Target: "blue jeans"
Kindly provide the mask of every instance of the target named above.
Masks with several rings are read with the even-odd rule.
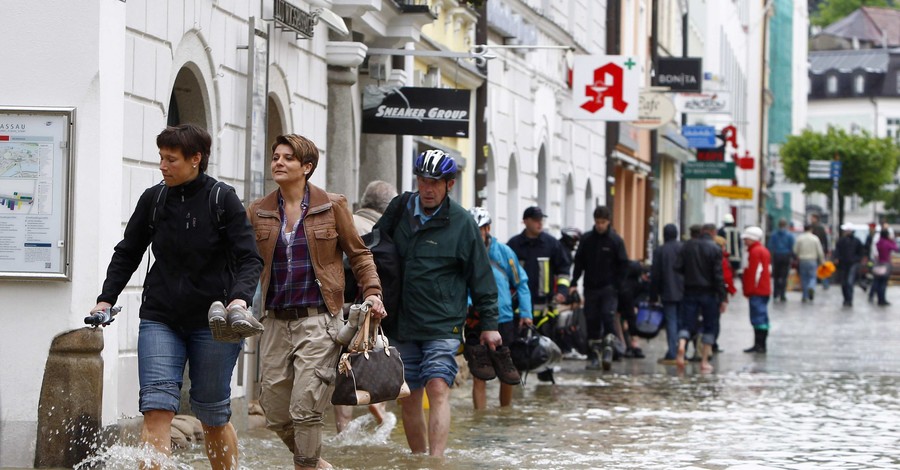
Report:
[[[668,349],[666,355],[666,359],[675,359],[677,354],[678,342],[678,315],[680,302],[663,302],[663,307],[665,322],[667,342]]]
[[[458,371],[458,366],[455,359],[456,353],[461,343],[459,339],[444,339],[440,340],[416,341],[403,341],[391,340],[391,345],[396,347],[403,361],[405,379],[411,390],[416,390],[424,387],[428,381],[434,378],[443,379],[449,387],[452,387]]]
[[[697,331],[698,317],[702,314],[702,327],[700,331],[702,334],[702,343],[711,345],[715,343],[719,325],[719,302],[716,294],[691,294],[685,293],[680,306],[679,313],[679,339],[685,339],[689,340]]]
[[[769,322],[767,306],[769,300],[769,296],[749,296],[749,309],[750,321],[754,329],[769,330]]]
[[[138,357],[140,392],[139,409],[142,413],[155,410],[178,412],[185,365],[189,364],[189,376],[191,381],[190,398],[191,407],[198,420],[209,426],[222,426],[229,422],[231,414],[230,400],[232,375],[242,343],[227,343],[215,341],[209,328],[187,330],[171,327],[163,323],[142,319],[139,326],[138,345]]]
[[[888,274],[884,276],[874,276],[873,281],[871,288],[873,292],[877,295],[878,303],[882,305],[886,303],[886,289],[890,276],[890,265],[888,265]]]
[[[838,272],[841,283],[843,298],[845,304],[852,304],[854,292],[854,288],[859,268],[860,267],[859,263],[853,263],[852,265],[843,269],[839,269]]]
[[[809,291],[815,289],[816,283],[816,272],[818,265],[817,260],[800,260],[798,267],[801,280],[802,299],[805,301],[809,299]]]

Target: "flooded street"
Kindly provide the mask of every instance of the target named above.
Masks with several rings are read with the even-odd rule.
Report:
[[[817,294],[815,305],[801,305],[797,294],[789,294],[788,304],[769,305],[773,327],[767,356],[754,356],[740,351],[753,343],[745,299],[735,299],[723,319],[720,346],[726,351],[714,360],[715,373],[702,375],[694,362],[683,370],[655,364],[665,348],[664,333],[645,346],[646,359],[622,359],[607,373],[584,371],[584,361],[563,361],[555,385],[538,382],[534,374],[518,392],[512,409],[496,408],[497,383],[489,383],[489,410],[481,412],[472,411],[470,384],[453,390],[453,421],[446,461],[442,462],[408,453],[397,406],[388,407],[394,414],[379,428],[368,415],[362,415],[352,424],[359,428],[336,437],[332,417],[329,411],[323,457],[340,469],[438,468],[457,469],[494,468],[615,468],[619,469],[676,468],[729,469],[900,468],[900,391],[900,348],[896,339],[900,330],[900,319],[893,310],[869,305],[858,290],[855,310],[841,308],[838,288]],[[242,467],[249,469],[289,468],[290,455],[269,430],[258,429],[241,432]],[[175,454],[179,468],[210,468],[200,447]],[[900,305],[900,290],[893,287],[890,293]]]

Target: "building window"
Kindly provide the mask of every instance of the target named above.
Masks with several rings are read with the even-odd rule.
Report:
[[[829,94],[837,94],[837,77],[833,75],[829,75],[826,80],[826,92]]]
[[[854,89],[855,93],[860,95],[865,92],[865,77],[861,74],[855,76],[854,83]]]
[[[886,136],[894,141],[898,145],[900,145],[900,118],[888,118],[886,121]]]

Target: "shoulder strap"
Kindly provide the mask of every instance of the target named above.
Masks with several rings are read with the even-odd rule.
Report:
[[[393,238],[396,229],[398,225],[402,218],[406,216],[406,210],[409,200],[413,193],[408,191],[402,194],[400,200],[399,209],[394,218],[389,232],[389,235]]]
[[[168,188],[164,181],[161,181],[156,187],[155,193],[152,199],[150,218],[149,219],[149,228],[152,235],[155,231],[161,213],[165,203]]]
[[[218,180],[211,189],[209,195],[209,207],[211,216],[219,231],[224,230],[226,225],[224,218],[225,213],[224,202],[225,197],[228,191],[235,192],[234,188]]]

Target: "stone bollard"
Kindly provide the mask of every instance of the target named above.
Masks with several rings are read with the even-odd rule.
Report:
[[[38,411],[38,426],[34,468],[61,467],[72,468],[87,457],[95,450],[100,439],[103,383],[103,361],[100,353],[104,347],[103,330],[99,328],[82,328],[57,335],[52,342],[44,373]]]

